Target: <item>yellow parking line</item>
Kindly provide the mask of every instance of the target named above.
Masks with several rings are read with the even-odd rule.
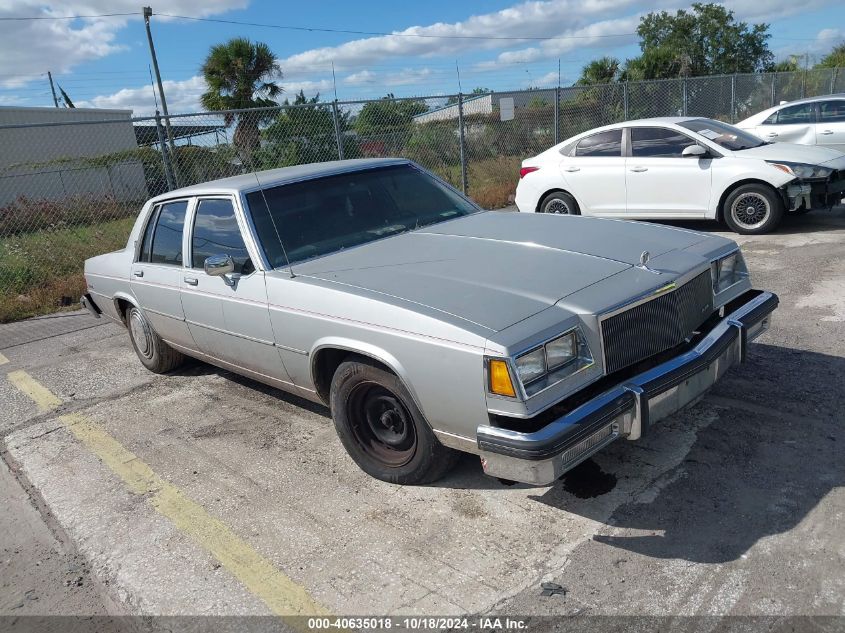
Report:
[[[3,365],[9,363],[9,361],[7,357],[5,357],[1,352],[0,354],[0,365]]]
[[[251,592],[263,601],[274,614],[282,616],[303,615],[327,615],[328,611],[311,598],[306,589],[281,572],[221,521],[213,517],[201,506],[187,497],[175,486],[161,477],[98,424],[79,414],[69,414],[58,417],[66,428],[120,478],[132,492],[145,495],[156,510],[171,521],[175,527],[191,538],[210,553]],[[9,373],[9,379],[13,384],[36,401],[40,408],[49,402],[56,406],[60,400],[23,371]],[[302,628],[295,622],[291,626]]]
[[[39,412],[47,412],[57,407],[61,404],[61,400],[33,378],[26,372],[22,370],[19,370],[8,373],[7,378],[12,384],[36,403]]]

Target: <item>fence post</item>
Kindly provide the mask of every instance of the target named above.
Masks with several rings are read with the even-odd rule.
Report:
[[[465,195],[467,194],[468,186],[467,166],[465,146],[464,118],[463,107],[463,98],[462,93],[458,93],[458,113],[459,135],[460,150],[461,172],[462,190]]]
[[[771,99],[771,105],[772,107],[776,105],[776,91],[777,77],[777,73],[772,73]]]
[[[806,84],[807,72],[806,67],[805,69],[802,73],[801,92],[801,98],[804,98],[806,95]]]
[[[555,128],[554,133],[554,144],[557,145],[560,141],[560,88],[559,86],[555,88],[554,119],[554,124]]]
[[[688,105],[687,78],[682,78],[682,115],[687,117]]]
[[[164,139],[164,135],[161,123],[161,118],[158,110],[155,111],[155,119],[158,138],[162,156],[163,168],[167,183],[168,191],[175,189],[167,147]]]
[[[338,156],[339,160],[343,160],[344,158],[343,146],[337,102],[337,98],[332,102],[334,127],[337,147]]]
[[[736,74],[731,75],[731,123],[736,122],[737,115],[736,114]]]
[[[629,85],[627,79],[623,84],[623,112],[624,120],[629,120]]]
[[[830,86],[829,94],[835,94],[836,87],[836,83],[838,67],[835,66],[832,70]]]

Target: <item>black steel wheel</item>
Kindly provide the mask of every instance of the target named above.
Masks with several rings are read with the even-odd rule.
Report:
[[[364,357],[351,356],[335,370],[330,392],[330,402],[333,420],[339,437],[349,455],[363,471],[380,480],[400,484],[420,484],[435,481],[451,469],[458,457],[458,452],[443,446],[439,441],[422,415],[408,390],[397,376],[380,365]]]

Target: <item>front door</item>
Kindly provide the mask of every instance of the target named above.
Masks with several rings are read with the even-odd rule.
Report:
[[[816,126],[816,141],[818,145],[831,148],[845,153],[845,98],[819,102],[818,122]]]
[[[674,129],[659,127],[632,127],[630,131],[630,155],[626,160],[627,214],[631,217],[679,217],[702,218],[708,210],[711,195],[712,165],[714,158],[682,157],[683,148],[697,144],[695,140]]]
[[[277,348],[270,320],[264,272],[256,269],[253,257],[247,249],[232,199],[228,197],[209,197],[198,199],[190,224],[190,258],[182,280],[182,300],[189,329],[201,352],[207,355],[247,370],[285,383],[289,381]],[[234,274],[223,276],[210,276],[204,272],[204,260],[213,255],[230,255],[235,262]]]
[[[149,322],[158,335],[166,341],[192,349],[196,347],[186,324],[180,296],[183,268],[183,232],[189,200],[177,200],[155,206],[150,213],[140,247],[136,253],[130,280],[130,288]]]
[[[622,155],[622,129],[615,129],[594,134],[580,139],[570,156],[565,156],[559,164],[566,189],[577,199],[583,215],[604,215],[623,216],[625,211],[625,160]]]

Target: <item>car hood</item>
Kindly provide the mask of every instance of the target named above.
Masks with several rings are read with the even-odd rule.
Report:
[[[836,150],[828,148],[787,143],[772,143],[753,148],[734,152],[735,157],[750,158],[830,166],[839,169],[845,167],[845,154]]]
[[[677,249],[682,249],[710,238],[704,234],[650,224],[577,217],[514,213],[486,212],[387,238],[294,266],[296,275],[366,290],[430,308],[493,331],[499,331],[551,306],[571,294],[630,268],[639,262],[641,253],[647,250],[652,257]]]

